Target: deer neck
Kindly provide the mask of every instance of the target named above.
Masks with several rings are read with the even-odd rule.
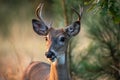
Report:
[[[64,56],[63,56],[57,60],[55,62],[51,63],[50,76],[49,80],[70,80],[68,68],[67,63],[67,55],[66,55]],[[65,60],[65,61],[64,62],[64,60]]]

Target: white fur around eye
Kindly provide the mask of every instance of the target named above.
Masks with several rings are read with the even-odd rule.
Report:
[[[60,45],[64,45],[65,41],[65,38],[62,34],[60,37],[59,35],[59,40],[58,41]]]

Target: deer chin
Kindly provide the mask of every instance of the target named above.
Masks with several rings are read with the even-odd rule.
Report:
[[[55,56],[51,56],[53,57],[47,59],[51,62],[55,62],[57,59],[57,57]]]

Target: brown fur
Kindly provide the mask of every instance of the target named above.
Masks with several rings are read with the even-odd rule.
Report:
[[[23,80],[49,80],[47,78],[49,77],[50,67],[50,65],[46,63],[42,62],[32,62],[26,69],[23,76]]]

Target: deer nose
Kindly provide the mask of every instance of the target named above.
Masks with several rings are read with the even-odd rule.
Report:
[[[46,51],[45,55],[47,58],[51,58],[56,55],[55,54],[55,53],[51,51],[47,52]]]

